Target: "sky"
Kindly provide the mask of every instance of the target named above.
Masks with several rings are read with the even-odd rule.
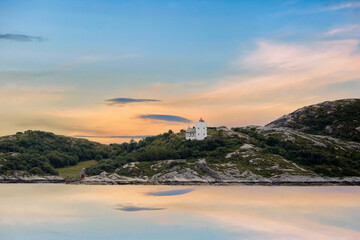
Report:
[[[211,126],[229,126],[264,125],[301,107],[329,100],[360,97],[360,1],[195,1],[157,1],[73,0],[16,1],[0,0],[0,135],[7,135],[30,129],[47,131],[70,136],[85,136],[105,143],[125,141],[121,139],[103,137],[156,135],[169,130],[178,131],[192,125],[201,117]]]

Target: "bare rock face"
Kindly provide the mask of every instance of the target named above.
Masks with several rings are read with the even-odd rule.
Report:
[[[87,177],[86,177],[80,181],[80,183],[89,184],[108,184],[112,185],[123,184],[144,184],[148,183],[148,178],[132,178],[124,176],[121,176],[115,173],[109,174],[107,172],[103,172],[98,175]]]
[[[201,176],[195,171],[189,168],[185,168],[187,169],[181,169],[172,171],[168,173],[154,175],[151,179],[152,181],[160,183],[205,183],[214,182],[214,179],[208,176]]]
[[[195,164],[195,168],[196,170],[188,168],[173,168],[170,172],[156,174],[150,178],[146,177],[141,178],[135,177],[133,178],[119,175],[115,173],[109,174],[105,172],[95,176],[87,177],[81,180],[81,183],[88,184],[108,184],[112,185],[123,184],[178,184],[182,185],[197,184],[229,184],[233,183],[242,184],[264,184],[271,185],[294,184],[347,184],[360,184],[360,177],[333,178],[327,177],[322,177],[314,173],[302,175],[300,174],[284,173],[265,178],[248,170],[241,172],[231,164],[223,164],[222,167],[229,167],[221,171],[217,171],[209,167],[204,159],[200,159]]]
[[[17,171],[12,175],[0,175],[0,183],[65,183],[65,179],[62,178],[58,176],[46,176],[30,175],[25,172],[21,171]]]

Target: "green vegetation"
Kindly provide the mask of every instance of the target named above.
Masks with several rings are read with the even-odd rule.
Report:
[[[108,158],[109,147],[104,145],[86,140],[56,135],[52,133],[37,131],[30,131],[30,130],[23,133],[20,132],[15,135],[0,138],[0,174],[10,174],[15,171],[26,171],[32,174],[37,174],[41,175],[45,174],[56,175],[59,173],[54,169],[67,166],[73,166],[80,162],[94,159],[98,156],[104,158]]]
[[[179,159],[195,160],[201,158],[205,158],[211,161],[217,161],[225,157],[226,153],[233,151],[243,144],[243,142],[239,137],[235,136],[231,138],[224,137],[222,131],[211,130],[209,137],[202,141],[197,141],[185,140],[185,137],[184,133],[175,134],[171,131],[163,134],[151,137],[148,137],[138,142],[132,141],[129,143],[115,144],[111,144],[110,158],[106,159],[100,160],[98,164],[87,169],[87,174],[94,175],[101,173],[102,171],[111,172],[127,163],[134,162],[150,162],[162,160]]]
[[[96,164],[97,162],[94,160],[91,160],[87,161],[79,162],[77,165],[73,166],[69,166],[61,168],[57,168],[56,170],[59,174],[59,176],[64,178],[67,179],[80,179],[79,172],[84,168],[88,168]]]

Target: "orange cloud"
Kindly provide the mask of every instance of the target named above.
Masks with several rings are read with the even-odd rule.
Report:
[[[17,104],[24,104],[45,103],[52,102],[61,100],[65,99],[68,95],[73,89],[69,87],[58,86],[44,85],[37,85],[37,86],[26,84],[7,84],[0,87],[0,102],[10,104],[8,103]]]

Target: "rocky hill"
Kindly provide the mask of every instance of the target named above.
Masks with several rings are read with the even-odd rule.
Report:
[[[328,101],[321,103],[304,107],[297,110],[274,121],[267,125],[269,127],[281,127],[290,128],[299,131],[312,134],[332,136],[338,138],[360,142],[360,99],[342,99],[344,100]]]
[[[146,150],[152,152],[147,160],[136,156],[134,161],[123,162],[122,156],[111,160],[102,160],[96,165],[88,169],[88,173],[95,176],[86,178],[87,182],[105,182],[114,184],[129,183],[250,183],[290,183],[355,182],[360,183],[360,143],[343,141],[329,136],[311,135],[284,128],[258,127],[248,127],[229,130],[212,130],[210,137],[201,142],[197,141],[185,141],[183,135],[170,133],[166,136],[159,136],[144,148],[139,148],[133,151],[131,155],[146,154]],[[186,158],[173,155],[165,160],[159,160],[152,156],[159,156],[162,150],[156,150],[157,146],[161,146],[165,149],[178,149],[179,153],[186,150],[181,147],[186,145],[195,149],[194,155],[190,155]],[[214,146],[214,143],[219,144],[212,149],[207,149],[206,146]],[[342,178],[350,175],[354,178]],[[129,153],[124,155],[129,157]],[[200,149],[206,149],[204,152]]]

